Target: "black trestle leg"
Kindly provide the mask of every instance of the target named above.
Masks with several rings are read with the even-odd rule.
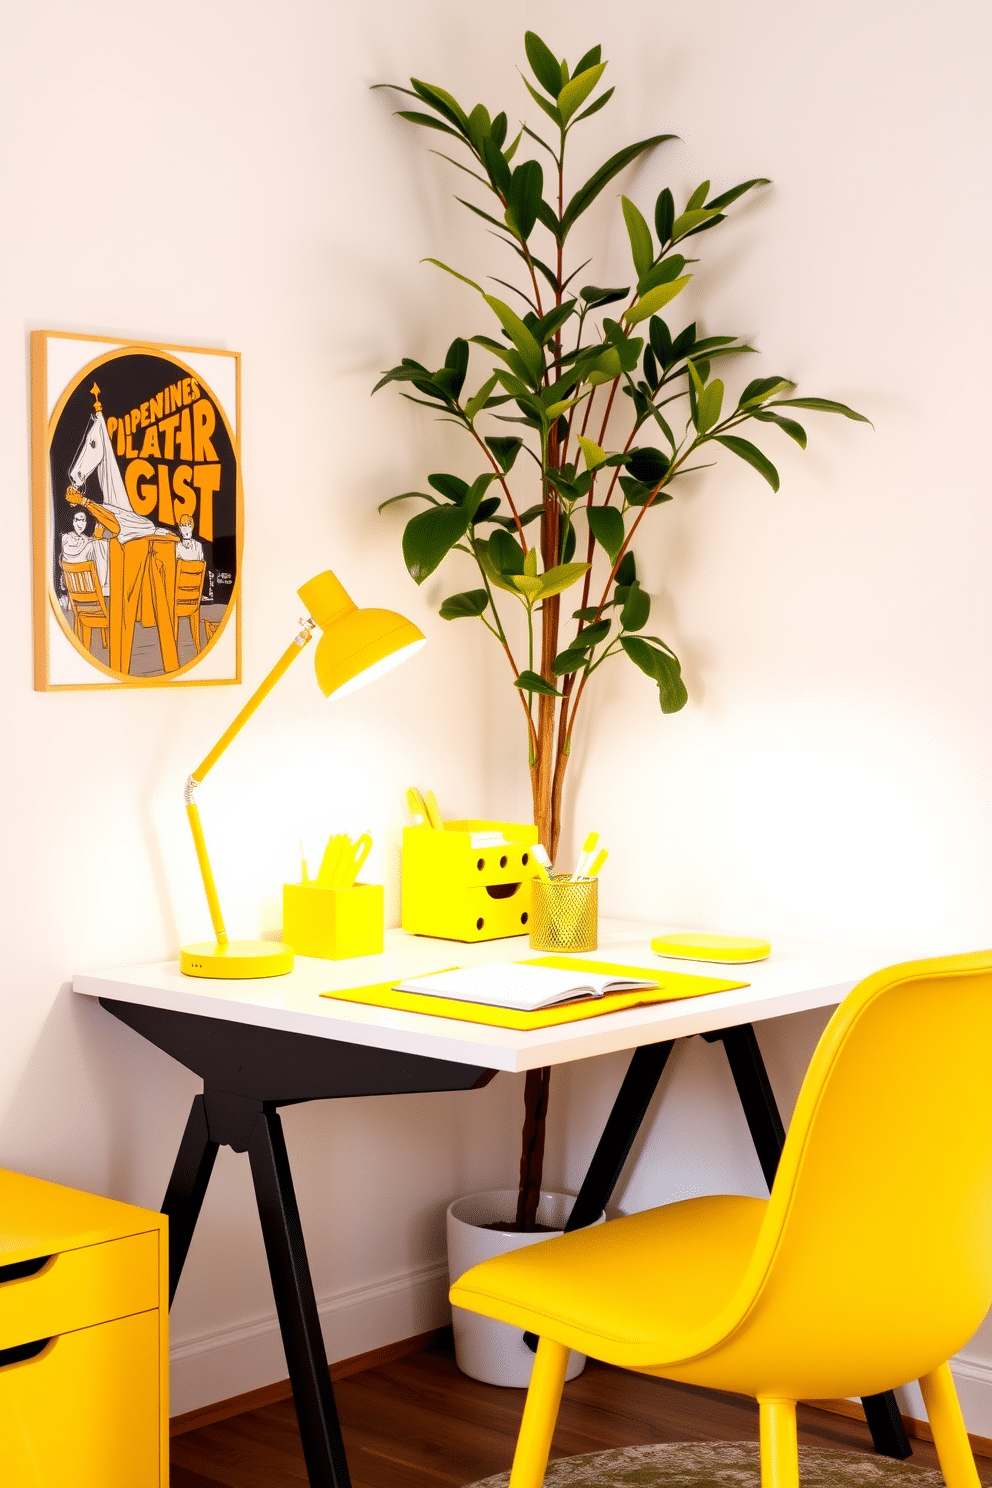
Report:
[[[635,1050],[596,1149],[565,1226],[566,1234],[592,1224],[604,1210],[614,1191],[674,1045],[672,1040],[642,1047]],[[528,1331],[523,1336],[525,1344],[532,1352],[536,1351],[538,1339],[536,1334]]]
[[[744,1025],[703,1035],[706,1041],[723,1043],[755,1149],[769,1190],[772,1186],[785,1138],[784,1129],[753,1027]],[[900,1460],[912,1456],[912,1449],[906,1434],[894,1394],[890,1391],[861,1399],[876,1452]]]
[[[169,1218],[169,1303],[171,1307],[187,1255],[217,1154],[218,1142],[210,1138],[203,1095],[197,1095],[193,1100],[188,1119],[161,1210]]]
[[[350,1478],[329,1373],[281,1121],[275,1108],[266,1103],[255,1119],[249,1139],[248,1151],[261,1225],[311,1488],[350,1488]]]

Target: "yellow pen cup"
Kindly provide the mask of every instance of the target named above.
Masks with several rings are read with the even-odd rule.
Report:
[[[357,883],[349,888],[325,888],[313,883],[283,885],[283,939],[300,955],[335,960],[379,954],[383,949],[384,901],[383,886]]]
[[[536,880],[532,887],[532,913],[529,945],[531,949],[553,952],[578,953],[597,949],[598,939],[598,878],[573,881],[569,875],[556,875],[548,880]]]

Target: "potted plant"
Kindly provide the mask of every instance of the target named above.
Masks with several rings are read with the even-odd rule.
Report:
[[[572,131],[606,107],[615,89],[600,90],[606,65],[596,45],[570,67],[533,32],[525,33],[526,88],[542,116],[543,133],[524,123],[512,137],[506,110],[494,115],[481,103],[467,110],[446,89],[414,79],[400,91],[415,101],[398,116],[445,138],[436,152],[469,178],[460,200],[508,249],[515,281],[498,279],[499,295],[436,257],[428,261],[477,294],[482,326],[454,339],[436,370],[408,357],[384,373],[375,390],[397,382],[410,398],[461,429],[478,457],[479,473],[471,480],[443,471],[427,476],[429,490],[407,491],[382,504],[425,503],[405,524],[402,541],[405,564],[419,585],[454,551],[476,565],[479,586],[450,595],[439,608],[443,619],[477,618],[503,650],[522,714],[536,825],[553,860],[561,831],[562,795],[576,722],[588,705],[590,678],[604,663],[626,660],[657,685],[662,713],[675,713],[688,701],[678,658],[665,638],[648,632],[652,600],[638,580],[634,548],[647,518],[675,498],[677,482],[719,447],[745,462],[778,491],[779,475],[766,453],[739,432],[746,425],[777,430],[805,449],[807,436],[794,411],[828,412],[864,422],[863,416],[836,400],[796,395],[793,380],[777,374],[749,380],[733,402],[715,368],[755,350],[734,334],[703,334],[696,322],[673,328],[668,309],[696,274],[698,238],[723,224],[732,205],[767,179],[755,178],[716,192],[703,180],[680,205],[665,187],[647,215],[626,194],[619,199],[632,257],[626,285],[604,285],[569,256],[574,228],[627,166],[676,137],[661,133],[623,146],[577,186],[567,179],[566,152]],[[549,1071],[528,1075],[518,1225],[532,1228],[539,1195]],[[505,607],[520,611],[525,639],[519,647]]]

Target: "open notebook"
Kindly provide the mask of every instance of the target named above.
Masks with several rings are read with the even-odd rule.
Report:
[[[571,957],[547,957],[541,964],[566,970],[574,980],[578,973],[584,985],[590,973],[640,983],[638,990],[605,993],[601,996],[585,997],[530,1011],[417,992],[397,991],[395,981],[322,993],[331,1000],[452,1019],[463,1022],[527,1031],[588,1019],[653,1003],[661,1003],[746,987],[748,981],[685,974],[664,968],[647,968],[586,961]]]
[[[534,1011],[579,999],[601,997],[605,994],[654,988],[658,985],[657,978],[617,975],[611,970],[592,970],[592,963],[582,961],[576,966],[536,960],[525,962],[496,962],[438,972],[402,981],[395,986],[394,990],[524,1011]]]

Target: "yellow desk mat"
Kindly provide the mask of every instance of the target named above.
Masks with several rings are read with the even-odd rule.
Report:
[[[576,971],[606,973],[618,977],[651,980],[656,987],[625,992],[606,994],[601,998],[579,1000],[536,1011],[524,1011],[395,990],[393,980],[373,985],[319,994],[329,999],[437,1016],[465,1022],[529,1031],[591,1018],[631,1008],[747,987],[748,981],[708,977],[566,957],[546,957],[524,963]]]

